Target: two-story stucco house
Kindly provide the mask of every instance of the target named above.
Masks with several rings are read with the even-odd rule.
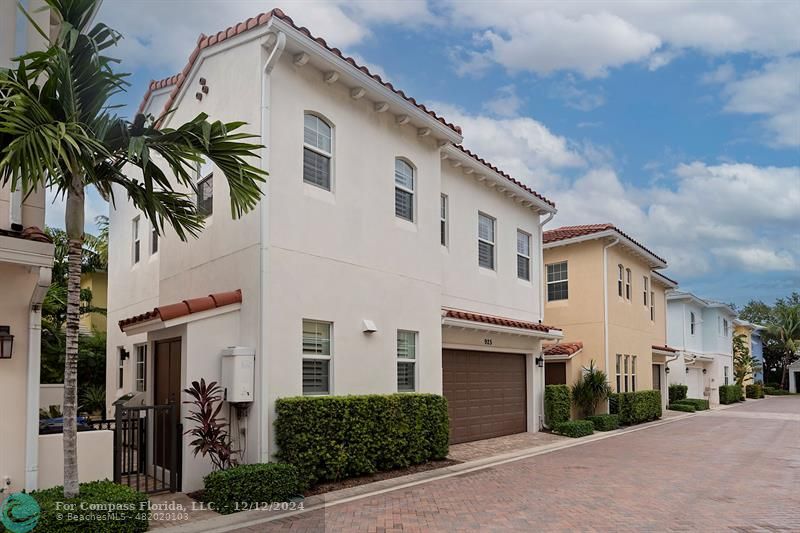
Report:
[[[544,310],[548,321],[564,330],[564,341],[548,348],[545,355],[547,384],[573,384],[580,377],[582,369],[594,362],[595,367],[607,373],[612,388],[616,393],[652,389],[662,390],[662,401],[666,402],[666,385],[665,362],[675,352],[667,346],[665,292],[678,284],[656,271],[667,267],[667,262],[610,223],[562,227],[544,232],[544,256],[546,283]]]
[[[252,399],[245,414],[234,421],[234,437],[247,462],[268,461],[276,451],[273,433],[275,399],[288,396],[406,392],[443,393],[449,400],[453,443],[540,429],[543,380],[541,342],[561,338],[561,331],[543,325],[540,299],[542,218],[556,213],[553,203],[461,147],[461,130],[298,26],[278,9],[208,37],[201,35],[185,69],[175,77],[152,83],[140,109],[155,116],[174,108],[163,125],[174,126],[203,112],[218,120],[246,120],[265,146],[260,163],[270,174],[259,207],[238,220],[231,219],[226,181],[212,166],[202,165],[197,174],[198,204],[206,215],[206,228],[199,238],[183,244],[171,232],[159,237],[132,205],[119,201],[110,216],[109,323],[108,340],[108,399],[138,391],[145,404],[179,403],[182,389],[195,379],[220,380],[223,350],[237,345],[236,353],[253,355]],[[190,437],[183,437],[183,490],[197,489],[210,466],[185,449]]]
[[[688,386],[688,398],[704,398],[709,400],[712,407],[719,404],[719,386],[734,383],[733,369],[732,342],[734,323],[737,314],[726,304],[704,300],[690,293],[674,290],[667,293],[668,321],[667,343],[679,351],[677,358],[673,361],[668,362],[670,384],[683,384]]]

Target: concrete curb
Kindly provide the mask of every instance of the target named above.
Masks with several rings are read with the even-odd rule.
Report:
[[[561,450],[660,426],[711,412],[711,410],[692,413],[682,413],[669,418],[607,432],[596,433],[590,436],[533,447],[437,469],[379,481],[306,498],[303,503],[304,509],[272,512],[267,517],[262,510],[244,511],[236,514],[220,516],[186,524],[158,529],[159,533],[221,533],[241,528],[254,526],[378,495],[497,466]]]

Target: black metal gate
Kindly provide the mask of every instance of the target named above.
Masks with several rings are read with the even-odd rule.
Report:
[[[181,438],[183,431],[179,419],[179,404],[174,404],[146,406],[117,406],[114,426],[114,480],[142,492],[148,493],[181,491]]]

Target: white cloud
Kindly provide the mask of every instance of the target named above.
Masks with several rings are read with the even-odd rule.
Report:
[[[579,88],[576,80],[574,76],[568,74],[563,80],[553,83],[549,91],[550,96],[561,100],[569,107],[582,111],[591,111],[605,104],[605,96],[601,91],[595,92]]]
[[[701,82],[705,84],[721,84],[730,82],[736,77],[736,73],[735,69],[731,63],[725,62],[713,70],[704,74],[701,78]]]
[[[483,106],[486,110],[500,117],[511,117],[516,116],[523,102],[516,93],[516,89],[514,85],[510,85],[499,88],[494,98],[486,102]]]
[[[744,247],[740,248],[732,247],[727,248],[713,249],[712,253],[721,259],[731,261],[737,263],[742,268],[748,271],[754,272],[773,271],[790,271],[797,269],[797,261],[787,250],[776,251],[768,248],[756,247]]]

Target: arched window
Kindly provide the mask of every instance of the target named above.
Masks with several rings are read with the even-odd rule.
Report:
[[[415,168],[406,161],[396,157],[395,162],[395,213],[397,217],[413,222],[414,218]]]
[[[304,182],[331,191],[331,167],[333,150],[332,141],[332,128],[326,121],[314,114],[306,113],[304,117],[304,139],[303,178]]]

